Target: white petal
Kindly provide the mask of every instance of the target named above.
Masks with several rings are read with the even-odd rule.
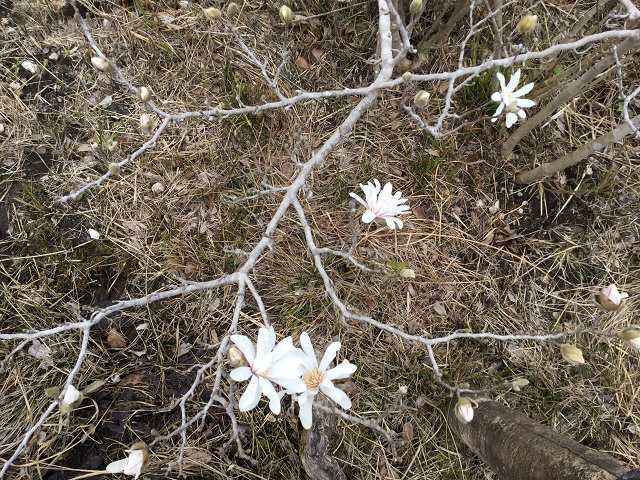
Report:
[[[273,362],[271,353],[265,353],[267,354],[257,356],[253,363],[251,364],[251,368],[254,373],[258,375],[262,375],[262,374],[266,373],[271,366]]]
[[[517,86],[520,81],[521,71],[522,70],[518,69],[515,74],[512,75],[509,82],[506,87],[507,92],[514,92],[514,91],[517,87]]]
[[[302,362],[302,357],[297,355],[294,357],[288,357],[282,358],[279,362],[272,364],[264,375],[266,378],[273,378],[296,379],[301,377],[302,373],[299,368]]]
[[[312,425],[312,418],[313,402],[309,401],[304,404],[301,404],[299,410],[299,416],[302,426],[306,429],[310,429]]]
[[[517,111],[517,115],[521,118],[524,119],[526,118],[526,114],[524,110],[521,109]]]
[[[502,100],[502,98],[500,92],[494,92],[491,97],[492,101],[497,102],[501,102]]]
[[[128,458],[127,459],[127,463],[122,473],[126,475],[135,475],[137,478],[141,472],[144,462],[143,454],[142,450],[131,450]]]
[[[504,91],[506,87],[505,86],[505,78],[503,74],[501,72],[497,72],[497,77],[499,81],[500,85],[502,91]]]
[[[107,465],[106,470],[107,472],[116,474],[117,473],[122,473],[128,460],[129,459],[123,459],[111,463]]]
[[[88,233],[91,239],[92,239],[96,240],[100,238],[100,233],[94,229],[90,228],[89,230],[88,228]]]
[[[361,219],[363,223],[369,223],[373,221],[376,217],[376,215],[370,210],[366,210],[362,216],[362,219]]]
[[[495,122],[499,119],[496,117],[495,117],[491,119],[491,122]]]
[[[350,409],[352,404],[351,401],[345,392],[335,387],[331,381],[325,379],[320,385],[320,390],[335,402],[345,409]]]
[[[515,114],[516,113],[508,112],[506,116],[506,127],[509,128],[514,124],[517,122],[517,115]]]
[[[514,97],[520,97],[529,93],[534,87],[534,83],[532,82],[522,87],[515,92],[513,94]]]
[[[244,412],[252,409],[256,407],[259,401],[262,394],[262,390],[260,386],[258,378],[256,376],[252,376],[251,380],[245,391],[242,396],[239,402],[239,410]]]
[[[331,380],[348,378],[352,374],[357,370],[357,366],[351,363],[340,363],[339,365],[329,370],[325,374],[325,379]]]
[[[293,344],[292,337],[288,336],[276,345],[272,352],[273,362],[277,362],[280,358],[287,354],[291,350],[293,349]]]
[[[230,338],[233,343],[237,346],[244,355],[248,363],[253,363],[255,356],[255,350],[253,344],[249,338],[245,336],[241,335],[232,335]]]
[[[245,381],[251,377],[252,373],[249,367],[243,366],[245,367],[240,367],[236,368],[230,372],[230,377],[235,381],[240,382]]]
[[[256,357],[262,356],[266,353],[273,351],[273,346],[270,346],[270,330],[272,330],[272,326],[271,329],[264,328],[260,328],[258,333],[258,337],[256,347]]]
[[[535,102],[531,100],[525,99],[518,99],[516,103],[518,107],[523,108],[529,108],[535,106]]]
[[[333,342],[328,346],[322,359],[319,366],[319,370],[325,371],[329,365],[336,357],[338,351],[341,347],[341,342]]]
[[[385,217],[385,220],[388,228],[392,230],[396,228],[396,223],[398,224],[398,228],[402,228],[403,224],[403,223],[399,218],[393,217]]]
[[[361,197],[354,193],[350,192],[349,195],[361,204],[367,208],[368,208],[368,206],[367,204]]]
[[[500,103],[496,110],[496,113],[495,111],[494,116],[500,115],[502,112],[505,106],[504,102]]]
[[[269,406],[271,410],[275,415],[279,415],[281,410],[280,397],[273,386],[273,384],[267,379],[263,377],[259,379],[260,384],[263,394],[269,398]]]
[[[279,378],[275,377],[271,378],[270,376],[268,380],[281,386],[289,392],[294,393],[299,393],[306,392],[307,388],[303,380],[299,378],[295,379]]]
[[[310,338],[307,332],[303,332],[300,336],[300,343],[301,347],[312,366],[313,369],[318,368],[317,360],[314,349],[310,340]]]

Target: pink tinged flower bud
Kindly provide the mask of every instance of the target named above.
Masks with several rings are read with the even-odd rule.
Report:
[[[624,330],[620,335],[623,341],[632,348],[636,350],[640,350],[640,326],[635,325],[631,325]]]
[[[466,424],[472,421],[474,417],[474,411],[472,402],[469,398],[465,397],[460,397],[457,404],[455,409],[455,413],[457,418],[461,423]]]
[[[140,127],[142,131],[146,133],[149,133],[153,130],[154,126],[154,122],[151,116],[147,114],[142,114],[140,118]]]
[[[564,360],[573,365],[581,365],[585,363],[585,360],[583,356],[582,351],[578,348],[572,345],[568,344],[562,344],[560,347],[562,356]]]
[[[101,71],[106,73],[110,73],[112,71],[112,67],[109,61],[103,58],[97,57],[92,57],[91,60],[92,65],[97,69]]]
[[[286,5],[282,5],[279,11],[279,15],[281,19],[284,23],[289,23],[294,20],[294,15],[292,10],[291,9],[291,8]]]
[[[607,287],[603,289],[600,293],[596,295],[596,300],[605,310],[610,311],[614,311],[619,309],[622,305],[622,300],[628,296],[626,293],[619,292],[615,284],[612,284]]]

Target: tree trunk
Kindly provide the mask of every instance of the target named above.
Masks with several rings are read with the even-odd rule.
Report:
[[[559,434],[550,428],[539,424],[526,416],[499,403],[486,399],[479,399],[472,422],[464,424],[458,420],[454,412],[456,402],[454,401],[448,415],[449,425],[459,438],[503,480],[622,480],[640,479],[637,471],[630,471],[629,467],[611,456],[589,448],[569,438]]]

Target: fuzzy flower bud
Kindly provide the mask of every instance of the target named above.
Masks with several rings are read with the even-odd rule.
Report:
[[[121,168],[119,164],[117,163],[112,163],[114,162],[110,163],[109,162],[108,168],[109,172],[113,175],[119,175],[121,172]]]
[[[596,294],[596,300],[605,310],[610,311],[614,311],[619,309],[623,304],[622,300],[628,296],[628,294],[619,292],[615,284],[612,284],[602,290],[599,294]]]
[[[205,15],[209,18],[214,21],[218,21],[222,19],[222,14],[220,10],[214,7],[211,7],[204,10]]]
[[[582,351],[578,348],[572,345],[568,344],[562,344],[560,347],[562,356],[564,360],[573,365],[581,365],[585,363],[585,360],[583,356]]]
[[[230,346],[227,356],[229,361],[230,366],[235,368],[248,365],[245,357],[241,350],[235,346]]]
[[[279,11],[279,15],[282,21],[287,24],[294,20],[294,16],[292,9],[286,5],[282,5]]]
[[[408,71],[404,73],[403,72],[402,78],[405,83],[409,82],[412,77],[412,72]]]
[[[429,93],[423,90],[421,90],[415,95],[414,99],[414,103],[417,108],[422,108],[426,106],[428,102],[430,97]]]
[[[455,408],[455,414],[457,418],[461,423],[466,424],[472,421],[474,417],[473,403],[470,398],[464,397],[460,397],[457,404]]]
[[[140,129],[145,133],[149,133],[153,130],[154,126],[154,122],[152,118],[149,114],[142,114],[140,118]]]
[[[235,2],[231,2],[227,7],[226,13],[229,18],[233,18],[237,15],[239,11],[239,7],[238,6]]]
[[[98,70],[106,73],[110,73],[113,69],[109,61],[103,58],[97,57],[92,57],[91,60],[92,65]]]
[[[152,91],[147,87],[143,86],[138,89],[137,96],[138,100],[139,100],[146,103],[150,100],[152,96]]]
[[[517,32],[521,34],[526,34],[531,32],[535,27],[537,22],[538,16],[536,15],[527,15],[522,18],[519,22],[516,27]]]
[[[624,330],[620,335],[621,339],[627,343],[630,347],[636,350],[640,350],[640,326],[635,325],[631,325]]]
[[[422,8],[422,4],[423,4],[422,0],[412,0],[409,7],[410,12],[412,15],[416,15],[420,10]]]

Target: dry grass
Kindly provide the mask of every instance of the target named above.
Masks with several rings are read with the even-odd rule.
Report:
[[[122,160],[144,140],[135,126],[143,107],[116,84],[90,67],[90,49],[74,21],[65,17],[56,2],[16,2],[0,30],[0,121],[7,129],[0,137],[0,316],[0,334],[45,328],[75,319],[75,313],[155,291],[175,282],[174,275],[203,281],[235,270],[240,260],[224,248],[250,249],[261,237],[263,227],[280,203],[276,194],[237,204],[222,201],[224,195],[244,196],[262,184],[286,185],[296,172],[292,151],[304,162],[355,104],[351,98],[295,105],[291,110],[214,122],[189,121],[171,126],[153,150],[77,202],[59,206],[54,199],[103,174],[109,162]],[[617,331],[634,322],[640,291],[639,247],[640,174],[637,144],[617,146],[560,175],[528,188],[513,184],[514,171],[558,157],[617,124],[615,79],[608,77],[565,108],[552,124],[524,140],[511,164],[503,164],[496,154],[505,133],[489,122],[436,142],[414,126],[399,108],[402,90],[384,92],[375,108],[309,180],[303,205],[319,246],[348,250],[352,237],[348,192],[372,178],[390,181],[408,197],[413,211],[402,231],[365,228],[353,256],[363,262],[388,271],[393,258],[418,272],[415,281],[365,273],[335,258],[324,261],[339,296],[355,310],[412,333],[439,336],[460,329],[498,333],[542,333],[582,326]],[[344,344],[340,354],[360,367],[347,389],[354,403],[352,414],[365,419],[378,419],[399,438],[396,459],[375,431],[341,421],[333,450],[348,478],[431,479],[492,479],[490,471],[456,440],[446,426],[447,393],[435,383],[425,349],[363,324],[344,325],[325,294],[322,283],[307,253],[298,219],[290,215],[279,225],[274,248],[251,273],[278,333],[295,336],[306,330],[319,346],[338,339]],[[121,313],[95,328],[88,358],[76,380],[79,388],[105,381],[70,418],[56,412],[28,446],[10,477],[18,479],[65,479],[104,466],[138,438],[147,441],[180,425],[179,412],[166,408],[193,382],[192,366],[205,362],[229,325],[235,294],[229,287]],[[587,336],[574,339],[588,357],[587,367],[565,367],[554,344],[459,341],[435,348],[446,382],[481,388],[525,376],[532,384],[522,392],[497,393],[495,397],[582,442],[638,466],[634,444],[639,426],[637,355],[617,343]],[[275,98],[232,40],[191,10],[177,9],[170,3],[123,5],[103,1],[91,7],[105,20],[89,17],[97,41],[136,85],[151,85],[165,111],[195,110],[204,104],[230,106]],[[283,73],[282,93],[367,84],[374,76],[368,60],[376,46],[370,33],[376,12],[369,4],[286,31],[279,25],[276,9],[247,3],[236,21],[249,46],[276,69],[283,43],[291,50],[293,63]],[[293,416],[272,417],[262,403],[258,409],[238,416],[246,445],[258,462],[257,468],[236,458],[228,443],[231,425],[223,410],[213,408],[203,422],[189,431],[184,472],[196,478],[303,478],[297,451],[301,434]],[[8,456],[49,403],[43,390],[62,384],[76,357],[81,334],[44,338],[40,359],[25,347],[0,372],[0,459]],[[537,35],[546,43],[565,27],[562,11],[574,16],[592,5],[562,3],[537,7],[546,20]],[[612,281],[631,294],[627,308],[613,315],[595,310],[591,294]],[[175,478],[176,438],[153,451],[151,478]],[[261,319],[256,305],[249,299],[239,330],[253,337]],[[425,70],[449,70],[456,53],[440,47]],[[193,415],[207,402],[208,378],[187,408]],[[39,63],[42,73],[33,79],[19,64],[26,58]],[[313,2],[295,6],[309,16],[327,11],[327,7]],[[125,336],[126,348],[111,348],[106,336],[113,330]],[[505,25],[515,24],[526,6],[505,12]],[[173,15],[177,29],[166,30],[157,14]],[[109,137],[117,142],[113,151],[87,148],[93,141],[105,146]],[[636,84],[640,69],[626,69],[629,85]],[[440,105],[435,97],[424,115],[437,115]],[[5,342],[0,348],[3,359],[17,344]],[[479,41],[474,50],[480,58],[490,46]],[[102,239],[90,242],[88,228],[98,229]],[[96,105],[110,94],[114,101],[105,108]],[[152,184],[162,182],[165,191],[154,194]],[[410,387],[407,396],[397,394],[401,384]],[[436,18],[436,6],[425,17]]]

